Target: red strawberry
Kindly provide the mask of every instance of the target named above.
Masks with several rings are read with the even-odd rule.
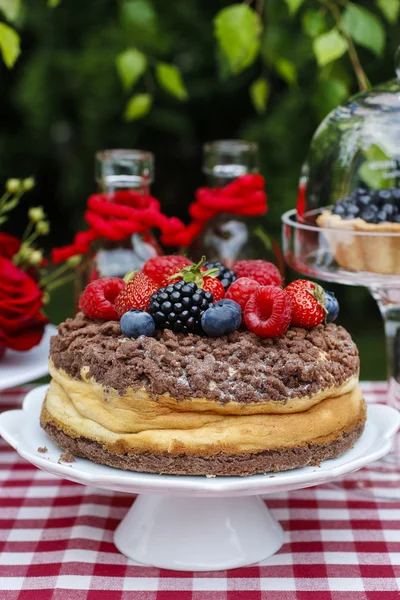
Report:
[[[218,301],[225,297],[225,291],[224,287],[220,281],[216,276],[218,269],[216,268],[206,269],[203,265],[206,259],[203,255],[199,263],[192,265],[183,267],[177,274],[176,282],[183,279],[186,283],[192,282],[196,283],[197,286],[205,291],[213,294],[214,302]]]
[[[305,280],[298,280],[293,282],[285,288],[286,293],[290,296],[292,304],[292,325],[307,328],[311,328],[325,321],[327,312],[325,306],[325,292],[323,288],[317,284],[313,282]]]
[[[262,286],[256,281],[247,277],[241,277],[231,284],[226,293],[226,298],[232,299],[240,305],[243,312],[246,305],[251,296]]]
[[[120,317],[131,309],[146,311],[149,305],[151,296],[160,288],[155,282],[142,272],[137,272],[118,296],[115,302],[115,307]]]
[[[249,330],[261,337],[275,337],[284,333],[290,325],[292,313],[291,302],[289,295],[283,290],[276,286],[264,286],[259,289],[251,296],[246,305],[244,313],[245,323]]]
[[[170,277],[185,267],[194,264],[186,256],[166,255],[151,258],[146,261],[143,267],[142,272],[149,277],[159,285],[159,287],[164,287],[171,283]]]
[[[279,270],[273,263],[258,259],[256,260],[242,260],[234,264],[233,269],[236,273],[238,278],[247,277],[256,281],[263,286],[271,285],[282,286],[282,278]]]
[[[79,301],[79,308],[86,316],[92,319],[119,320],[118,314],[115,308],[115,301],[120,292],[125,288],[126,284],[122,279],[114,277],[112,278],[104,278],[91,282],[85,289]]]

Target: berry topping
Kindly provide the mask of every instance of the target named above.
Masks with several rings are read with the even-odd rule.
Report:
[[[221,299],[225,296],[225,289],[221,282],[216,275],[218,269],[216,268],[207,269],[204,265],[206,258],[203,256],[199,263],[184,267],[177,274],[177,278],[182,280],[187,283],[193,282],[200,288],[207,292],[210,292],[213,296],[215,302]]]
[[[152,294],[156,292],[159,286],[151,279],[140,271],[132,276],[132,278],[118,296],[115,302],[115,307],[119,315],[122,315],[131,309],[135,309],[143,311],[147,311]]]
[[[96,280],[89,284],[85,289],[79,301],[79,308],[86,316],[92,319],[118,320],[119,316],[115,308],[115,300],[122,290],[126,285],[122,279],[113,277],[111,278],[104,278]]]
[[[244,313],[245,322],[249,330],[261,337],[275,337],[284,333],[290,325],[292,313],[291,302],[289,295],[279,287],[270,285],[259,288],[250,298],[247,303]]]
[[[213,295],[205,290],[200,288],[193,282],[180,281],[158,290],[151,298],[148,310],[153,317],[155,322],[158,327],[171,329],[176,332],[189,333],[201,333],[201,326],[200,324],[202,315],[209,307],[213,302]]]
[[[147,260],[143,266],[142,272],[158,284],[158,287],[167,286],[171,281],[169,278],[185,267],[193,264],[191,260],[186,257],[177,255],[165,255],[151,258]]]
[[[326,302],[325,307],[328,313],[326,317],[327,322],[331,322],[335,321],[339,313],[339,304],[337,299],[334,293],[330,291],[325,290],[325,296]]]
[[[240,277],[232,284],[226,294],[226,298],[231,299],[238,303],[243,311],[250,297],[262,286],[256,281],[247,277]]]
[[[360,218],[369,223],[376,224],[386,222],[400,222],[400,188],[394,188],[371,191],[361,187],[356,189],[346,198],[342,199],[337,202],[332,210],[332,213],[338,215],[345,220]]]
[[[292,325],[307,328],[311,328],[325,321],[327,313],[325,306],[325,292],[323,288],[317,284],[313,282],[305,280],[298,280],[285,287],[285,291],[290,297],[292,305]]]
[[[273,285],[278,286],[282,286],[282,277],[277,267],[273,263],[258,259],[256,260],[244,260],[237,262],[234,266],[234,268],[238,278],[247,277],[256,281],[263,286]]]
[[[120,322],[121,331],[127,338],[137,338],[142,335],[150,337],[155,333],[155,324],[151,315],[143,311],[132,309],[122,315]]]
[[[201,320],[201,324],[204,331],[209,337],[218,337],[232,333],[238,329],[241,323],[242,317],[242,312],[239,305],[232,301],[226,301],[225,299],[210,306],[203,314]]]
[[[220,280],[225,290],[226,291],[230,286],[237,278],[237,274],[234,270],[230,269],[221,262],[219,261],[208,261],[203,264],[208,270],[213,268],[218,269],[215,273],[215,277]]]

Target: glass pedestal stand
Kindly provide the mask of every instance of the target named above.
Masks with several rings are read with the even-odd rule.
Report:
[[[400,411],[400,233],[356,232],[352,230],[325,228],[310,224],[316,221],[318,214],[329,207],[323,208],[307,212],[300,222],[296,209],[283,213],[283,251],[285,260],[291,268],[305,276],[330,282],[367,287],[377,302],[384,321],[387,351],[388,383],[387,404]],[[365,487],[364,477],[359,476],[359,486],[356,473],[349,486],[344,479],[342,485],[358,493],[369,494],[387,499],[400,500],[400,433],[395,436],[392,452],[369,467],[372,479],[372,487]]]

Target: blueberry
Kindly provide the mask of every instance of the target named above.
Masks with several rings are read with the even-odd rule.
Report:
[[[392,191],[392,198],[396,201],[400,200],[400,188],[393,188]]]
[[[391,194],[390,190],[379,190],[377,193],[378,198],[381,200],[386,201],[391,199]]]
[[[353,215],[354,217],[358,216],[359,212],[359,207],[356,205],[352,205],[348,207],[347,212],[349,215]]]
[[[337,299],[334,293],[329,291],[325,290],[326,305],[325,305],[328,312],[326,320],[327,322],[331,322],[335,321],[339,313],[339,304]]]
[[[121,331],[126,337],[133,338],[137,338],[142,335],[145,336],[152,336],[155,331],[155,323],[151,315],[146,312],[133,309],[126,313],[121,317],[120,324]],[[163,313],[156,313],[155,317],[158,322],[160,316],[164,318]]]
[[[333,214],[342,215],[344,214],[346,210],[344,206],[343,205],[338,203],[338,204],[335,205],[332,211]]]
[[[237,330],[241,324],[242,316],[241,310],[238,304],[239,310],[231,304],[226,303],[222,304],[223,300],[210,306],[203,314],[201,320],[201,324],[204,331],[209,337],[219,337],[233,332]]]
[[[371,199],[371,196],[368,194],[363,194],[358,197],[358,202],[359,206],[366,206],[370,203]]]
[[[398,210],[396,206],[395,205],[390,203],[387,203],[383,205],[382,210],[385,211],[387,216],[389,220],[396,214],[397,214]]]
[[[382,209],[377,214],[377,218],[378,222],[384,222],[388,221],[388,217],[386,211]]]
[[[215,303],[216,306],[228,306],[235,310],[237,312],[241,314],[241,308],[239,304],[233,300],[228,298],[225,298]]]
[[[362,219],[369,223],[377,223],[378,221],[377,217],[378,209],[374,206],[370,206],[368,207],[362,211],[360,215]]]

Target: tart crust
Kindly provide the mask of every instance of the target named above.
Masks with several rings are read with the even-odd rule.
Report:
[[[343,268],[353,271],[364,271],[383,274],[400,274],[400,236],[389,236],[375,237],[367,234],[375,233],[400,234],[400,223],[392,223],[388,222],[375,224],[368,223],[360,218],[345,220],[338,215],[332,214],[332,210],[325,210],[317,217],[317,225],[324,228],[337,229],[338,233],[331,231],[324,232],[337,262]],[[364,233],[367,235],[351,235],[350,231]],[[339,230],[347,232],[341,234]]]

